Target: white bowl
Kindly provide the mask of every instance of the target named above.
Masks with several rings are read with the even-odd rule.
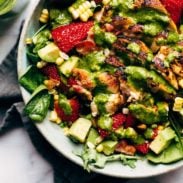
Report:
[[[135,169],[132,169],[126,166],[124,166],[119,162],[108,163],[104,169],[100,169],[94,168],[92,170],[98,173],[104,174],[110,176],[124,178],[139,178],[153,176],[162,174],[177,169],[183,165],[183,160],[172,164],[162,165],[164,164],[155,165],[151,164],[145,160],[139,160]],[[82,166],[83,163],[82,160],[72,153],[75,150],[81,148],[81,146],[76,145],[69,140],[64,134],[62,130],[59,126],[52,123],[47,118],[41,123],[35,123],[36,126],[42,134],[53,147],[59,152],[67,158],[72,161]],[[32,11],[28,15],[25,23],[23,29],[20,40],[18,52],[18,73],[19,77],[24,73],[29,63],[26,57],[26,51],[25,38],[30,37],[38,30],[39,26],[38,19],[45,0],[36,0],[32,7]],[[22,94],[24,99],[25,103],[29,100],[30,94],[21,87]]]

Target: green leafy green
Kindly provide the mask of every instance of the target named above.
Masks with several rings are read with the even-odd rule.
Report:
[[[24,109],[25,114],[29,116],[29,118],[33,120],[34,121],[41,122],[46,116],[48,111],[49,105],[50,107],[51,96],[48,92],[46,88],[42,85],[36,89],[34,93],[33,93],[31,98],[27,104]]]
[[[45,78],[38,70],[35,66],[29,66],[24,74],[20,77],[19,82],[25,89],[31,93],[34,92],[37,87],[42,84]]]

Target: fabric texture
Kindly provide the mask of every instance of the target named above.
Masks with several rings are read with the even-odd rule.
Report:
[[[24,104],[22,100],[21,93],[19,88],[18,79],[16,68],[17,60],[16,61],[17,55],[17,43],[5,59],[0,66],[0,136],[12,129],[19,127],[24,127],[27,131],[30,137],[33,144],[36,148],[39,153],[52,165],[54,172],[54,183],[89,183],[93,182],[118,183],[118,182],[122,183],[127,181],[122,179],[118,179],[101,175],[94,173],[88,173],[81,167],[77,165],[66,159],[53,148],[45,139],[39,132],[35,126],[23,113]]]

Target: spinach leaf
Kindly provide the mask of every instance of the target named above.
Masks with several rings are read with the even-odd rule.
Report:
[[[46,88],[42,85],[41,86],[37,88],[35,92],[33,94],[30,100],[27,104],[24,110],[25,114],[27,114],[31,120],[41,122],[46,117],[50,103],[51,99],[51,95],[48,92]]]
[[[168,163],[172,163],[179,160],[183,159],[183,153],[182,148],[180,143],[176,143],[174,142],[168,146],[169,147],[165,149],[161,154],[157,155],[156,155],[153,153],[148,154],[147,157],[148,160],[156,164],[157,163],[163,163],[167,164]]]
[[[45,78],[38,70],[35,66],[29,66],[26,72],[20,77],[19,82],[25,89],[31,93],[40,85],[42,84]]]

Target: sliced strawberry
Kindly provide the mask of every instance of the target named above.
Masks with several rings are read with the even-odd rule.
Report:
[[[73,77],[70,77],[67,81],[67,83],[68,87],[72,87],[74,85],[78,85],[78,81]]]
[[[69,100],[70,105],[72,109],[72,114],[68,115],[65,114],[63,109],[59,106],[58,102],[55,102],[54,106],[56,111],[58,115],[62,120],[63,121],[69,122],[73,122],[77,120],[79,117],[79,112],[80,106],[79,101],[75,98],[73,98]]]
[[[125,128],[131,127],[134,126],[135,122],[135,118],[130,114],[128,114],[126,118],[126,120],[124,124]]]
[[[136,145],[135,147],[137,151],[138,152],[143,154],[147,154],[149,151],[149,143],[146,142],[146,143]]]
[[[54,40],[54,41],[61,50],[67,53],[68,52],[72,49],[79,43],[87,37],[87,34],[90,29],[93,25],[93,22],[91,21],[87,22],[82,22],[72,23],[68,25],[57,27],[57,28],[52,30],[52,36]]]
[[[42,73],[50,79],[57,80],[55,81],[60,81],[60,79],[61,81],[60,76],[58,72],[57,68],[55,64],[49,64],[47,65],[41,69]]]
[[[84,55],[85,55],[95,50],[96,49],[96,45],[94,41],[89,40],[85,40],[81,42],[76,45],[76,51],[81,54]]]
[[[124,114],[120,113],[113,115],[112,119],[113,121],[112,127],[114,130],[117,129],[123,125],[123,124],[126,120],[126,116]]]
[[[98,130],[99,134],[102,138],[106,138],[109,134],[109,132],[105,130],[99,128]]]
[[[181,15],[182,15],[183,5],[183,1],[181,0],[161,0],[162,3],[170,14],[171,17],[176,24],[180,23]]]

